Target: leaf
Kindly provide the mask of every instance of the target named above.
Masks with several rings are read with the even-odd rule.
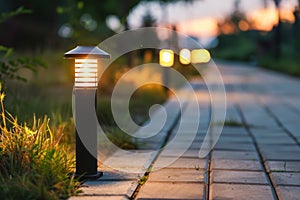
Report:
[[[4,58],[8,58],[13,52],[13,48],[8,48],[6,54],[5,53]]]
[[[60,14],[64,13],[64,8],[60,6],[59,5],[56,9],[56,11],[59,15]]]
[[[0,45],[0,51],[7,51],[8,48],[4,46]]]
[[[77,8],[80,9],[82,9],[84,6],[84,2],[83,1],[79,1],[77,4]]]
[[[28,9],[26,9],[22,6],[18,8],[14,11],[13,11],[6,13],[2,13],[0,16],[0,23],[1,23],[7,20],[12,17],[23,14],[28,14],[32,13],[32,11]]]

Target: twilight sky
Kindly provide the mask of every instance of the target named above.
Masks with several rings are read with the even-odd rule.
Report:
[[[129,19],[131,25],[135,27],[140,25],[141,18],[147,10],[150,10],[153,16],[157,19],[160,24],[166,21],[169,23],[175,23],[188,20],[193,19],[204,17],[222,18],[225,15],[229,13],[233,10],[235,0],[196,0],[192,3],[188,3],[180,2],[168,5],[163,11],[161,7],[158,2],[141,2],[132,12]],[[263,0],[241,0],[241,10],[247,13],[251,12],[258,9],[263,8]],[[297,0],[282,0],[281,8],[292,8],[297,4]],[[273,0],[267,0],[269,7],[274,7]]]

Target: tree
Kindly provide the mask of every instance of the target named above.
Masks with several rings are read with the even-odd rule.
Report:
[[[35,51],[36,49],[40,50],[44,48],[59,48],[63,43],[66,48],[66,42],[73,42],[75,38],[78,43],[87,44],[92,44],[111,35],[110,31],[105,24],[107,15],[114,15],[118,17],[125,28],[126,29],[130,29],[127,20],[128,16],[133,8],[141,2],[141,0],[104,0],[100,1],[86,0],[60,0],[44,1],[28,0],[24,1],[16,0],[0,0],[0,13],[16,9],[21,6],[32,9],[32,14],[20,17],[15,17],[8,20],[0,25],[0,29],[6,31],[0,31],[0,43],[6,46],[10,46]],[[83,15],[88,15],[92,17],[94,24],[96,23],[96,28],[90,30],[82,20]],[[58,34],[59,30],[63,30],[64,27],[67,27],[70,33],[65,39],[60,38]],[[153,1],[169,3],[177,2],[180,0],[148,0]],[[185,0],[185,2],[191,2],[194,0]]]
[[[222,34],[230,34],[239,33],[241,25],[240,26],[241,22],[245,23],[249,26],[250,23],[248,21],[244,13],[240,10],[240,6],[241,0],[235,0],[234,3],[234,9],[232,13],[226,17],[220,22],[218,24],[219,28],[219,32]]]
[[[280,4],[281,0],[273,0],[275,4],[277,10],[278,16],[278,22],[277,26],[274,27],[274,41],[273,39],[274,45],[274,57],[275,59],[279,59],[281,55],[281,28],[282,24],[280,18]]]
[[[11,80],[15,79],[19,80],[26,81],[26,79],[17,73],[21,69],[27,69],[34,72],[40,67],[45,67],[46,65],[39,59],[35,58],[23,57],[15,58],[11,58],[11,56],[13,52],[13,48],[9,48],[2,45],[0,45],[0,84],[3,84],[6,80],[10,79]],[[22,7],[20,7],[14,11],[9,12],[1,13],[0,18],[0,23],[2,23],[14,16],[31,13],[31,11]]]
[[[294,39],[295,43],[294,44],[294,48],[295,50],[300,47],[300,41],[299,37],[300,31],[300,12],[299,8],[300,4],[300,0],[299,0],[298,4],[299,5],[295,7],[293,14],[294,14],[295,20],[293,26]]]

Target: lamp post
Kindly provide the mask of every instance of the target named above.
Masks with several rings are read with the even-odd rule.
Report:
[[[191,62],[194,64],[208,63],[211,59],[211,57],[209,51],[205,49],[195,49],[191,51]]]
[[[163,67],[162,71],[163,70],[162,76],[163,84],[165,88],[165,93],[168,94],[168,90],[167,86],[169,85],[170,77],[169,69],[168,68],[173,66],[174,62],[174,52],[172,50],[168,49],[161,49],[159,53],[159,65]]]
[[[74,105],[73,109],[74,113],[76,132],[76,175],[83,179],[97,179],[102,176],[102,172],[97,172],[97,128],[98,122],[96,113],[97,109],[97,99],[98,77],[98,69],[101,62],[97,62],[102,59],[109,59],[110,55],[97,47],[93,46],[77,46],[77,47],[65,53],[63,58],[75,59],[75,79],[73,91],[73,101]]]
[[[182,49],[179,54],[179,60],[181,64],[186,65],[190,64],[191,62],[191,54],[190,50],[186,49]]]

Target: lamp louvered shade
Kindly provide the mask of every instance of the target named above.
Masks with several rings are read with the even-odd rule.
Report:
[[[97,59],[75,59],[75,87],[78,88],[84,87],[93,88],[97,88],[97,84],[98,82],[97,78],[98,70],[98,63]]]
[[[77,46],[77,47],[71,50],[64,54],[64,57],[67,58],[71,59],[75,59],[75,85],[74,83],[75,88],[97,88],[98,82],[98,62],[101,63],[101,59],[109,59],[110,55],[96,46]]]

